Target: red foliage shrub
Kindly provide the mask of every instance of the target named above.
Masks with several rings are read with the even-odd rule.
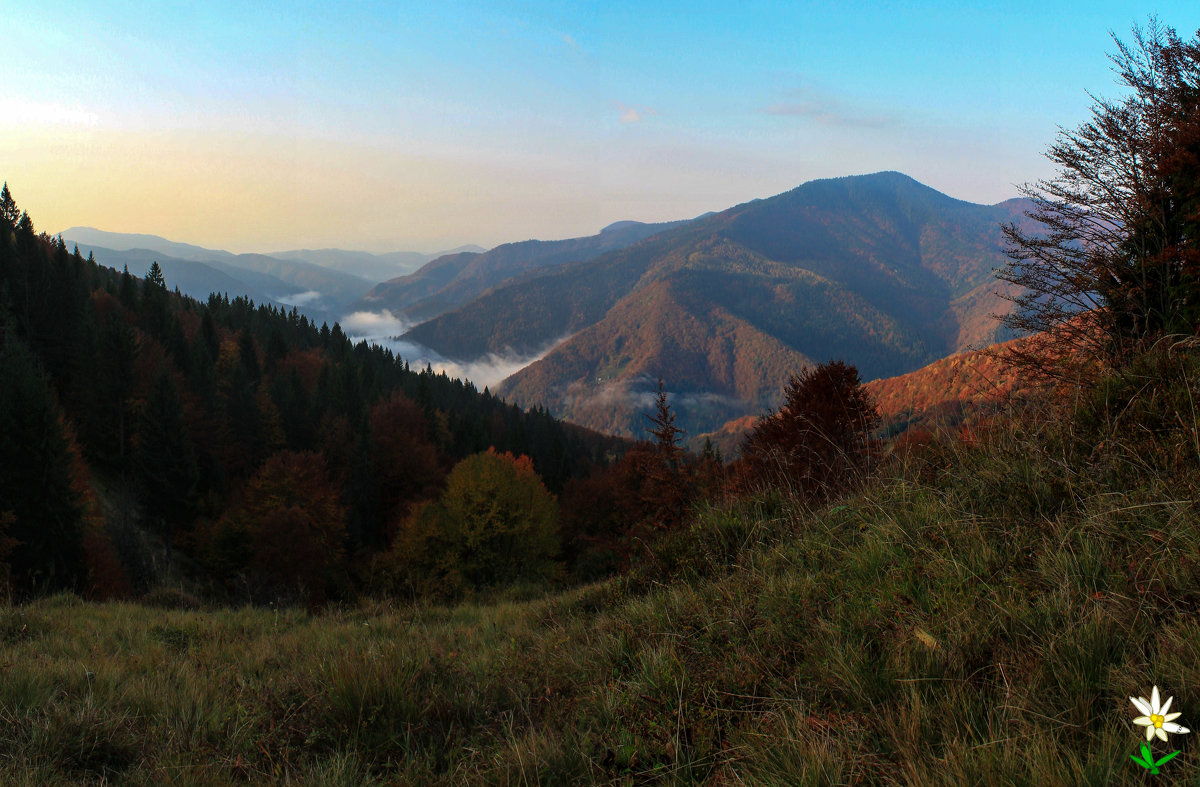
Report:
[[[743,445],[740,469],[744,483],[753,486],[774,486],[807,496],[824,497],[845,489],[867,469],[873,450],[872,433],[879,424],[879,414],[871,397],[862,386],[856,367],[834,360],[791,376],[778,411],[760,420]]]

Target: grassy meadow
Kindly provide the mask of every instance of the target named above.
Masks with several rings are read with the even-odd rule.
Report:
[[[1134,378],[1103,386],[1078,403],[1021,408],[965,435],[936,438],[889,463],[852,496],[813,507],[778,492],[701,507],[686,531],[647,548],[632,573],[606,582],[552,593],[524,591],[452,606],[371,603],[312,614],[299,609],[185,609],[162,593],[159,604],[89,603],[64,595],[0,609],[0,782],[7,784],[617,784],[886,784],[921,785],[1200,784],[1200,751],[1188,734],[1152,746],[1156,756],[1183,749],[1156,777],[1129,761],[1144,738],[1129,700],[1158,685],[1186,726],[1200,727],[1200,435],[1190,401],[1200,388],[1195,362],[1145,371],[1173,383],[1151,391]]]

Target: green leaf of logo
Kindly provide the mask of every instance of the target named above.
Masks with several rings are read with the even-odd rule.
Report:
[[[1152,757],[1151,751],[1147,745],[1143,744],[1140,748],[1141,758],[1136,755],[1130,755],[1130,757],[1135,763],[1144,768],[1153,772],[1157,772],[1157,766]]]
[[[1176,756],[1181,753],[1181,750],[1178,750],[1166,756],[1154,763],[1153,763],[1155,767],[1160,766],[1165,763],[1172,759]]]

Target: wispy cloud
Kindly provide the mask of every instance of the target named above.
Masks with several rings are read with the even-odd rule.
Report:
[[[634,377],[604,382],[598,385],[591,385],[581,382],[575,382],[568,385],[564,398],[566,404],[580,409],[597,408],[606,410],[619,409],[647,410],[655,405],[656,394],[655,382],[645,374]]]
[[[560,40],[570,48],[576,51],[582,51],[582,49],[574,37],[569,34],[564,33],[560,35]]]
[[[349,335],[370,340],[382,338],[397,337],[407,331],[411,324],[400,319],[387,309],[379,312],[358,311],[344,317],[340,324]]]
[[[626,414],[650,414],[655,410],[657,395],[657,380],[647,375],[637,375],[630,378],[606,381],[598,384],[575,382],[568,385],[563,398],[565,405],[578,411],[599,411],[610,413],[614,411]],[[668,392],[668,402],[678,411],[707,412],[746,412],[750,407],[750,403],[738,398],[715,392]],[[647,427],[648,421],[641,426]]]
[[[810,88],[799,88],[788,93],[784,99],[763,108],[763,113],[771,115],[803,118],[822,125],[836,127],[880,128],[893,124],[894,120],[889,116],[865,112],[832,95]]]
[[[620,122],[624,124],[631,124],[639,122],[645,118],[657,114],[653,108],[642,106],[627,105],[620,102],[616,102]]]
[[[20,99],[0,99],[0,124],[7,124],[31,126],[72,126],[95,127],[101,122],[97,114],[78,105],[70,106],[57,103],[28,101]]]

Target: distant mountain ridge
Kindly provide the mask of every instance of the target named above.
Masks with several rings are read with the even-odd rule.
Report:
[[[631,221],[620,221],[609,225],[593,236],[552,241],[530,240],[500,245],[486,252],[462,252],[449,254],[430,262],[412,274],[376,285],[358,304],[359,308],[372,311],[386,310],[409,323],[427,320],[470,302],[492,288],[512,283],[518,278],[562,264],[585,262],[609,251],[626,247],[645,238],[688,223],[684,221],[653,224]]]
[[[993,315],[1010,306],[999,295],[994,270],[1006,263],[1000,223],[1021,218],[1022,201],[986,206],[959,201],[898,172],[813,181],[774,197],[753,201],[664,231],[588,260],[534,273],[412,328],[405,336],[450,358],[469,360],[493,352],[529,352],[567,334],[571,338],[500,384],[497,392],[524,406],[540,404],[577,424],[639,436],[650,390],[661,375],[674,395],[682,424],[694,433],[712,431],[727,421],[773,407],[788,375],[811,363],[839,357],[857,365],[866,380],[902,374],[952,353],[1008,338]]]
[[[272,252],[267,255],[281,259],[308,262],[355,275],[374,283],[382,282],[414,271],[438,257],[466,252],[479,253],[486,251],[484,247],[472,244],[447,250],[430,253],[410,251],[400,251],[376,254],[360,251],[351,251],[339,249],[307,249]]]
[[[178,287],[182,293],[204,301],[213,292],[247,296],[258,302],[298,308],[313,319],[332,323],[344,317],[346,306],[366,293],[372,285],[424,264],[442,253],[396,252],[381,255],[337,249],[295,250],[269,254],[239,254],[172,241],[156,235],[107,232],[89,227],[72,227],[60,233],[67,245],[78,245],[83,254],[92,253],[101,264],[118,269],[127,266],[135,275],[144,276],[151,262],[158,261],[171,287]],[[460,248],[482,251],[482,247],[470,246]]]
[[[69,243],[76,243],[81,247],[100,247],[116,251],[127,251],[142,249],[158,252],[180,260],[235,262],[240,258],[264,257],[316,266],[352,275],[376,283],[408,273],[441,256],[463,252],[483,252],[485,248],[475,245],[468,245],[449,250],[430,253],[400,251],[377,254],[362,251],[333,248],[319,249],[299,249],[257,254],[239,254],[169,240],[158,235],[111,232],[90,227],[75,226],[58,233]]]
[[[210,292],[247,296],[257,303],[273,303],[284,306],[284,300],[304,292],[304,288],[289,283],[273,276],[235,268],[213,259],[206,262],[179,259],[156,251],[145,249],[116,250],[80,244],[82,254],[92,253],[97,263],[118,270],[127,267],[132,274],[143,278],[153,262],[158,262],[169,287],[198,300],[206,300]]]
[[[315,320],[329,322],[339,320],[344,305],[360,296],[371,285],[359,277],[304,262],[284,260],[257,254],[238,255],[201,249],[202,255],[185,244],[167,243],[163,249],[132,248],[120,250],[91,244],[65,235],[64,242],[78,246],[84,255],[92,254],[98,263],[119,270],[127,266],[132,274],[144,276],[152,262],[158,261],[170,287],[199,300],[206,300],[210,293],[226,293],[231,296],[244,295],[260,303],[272,303],[282,306],[294,306]],[[164,248],[180,247],[193,257],[181,258],[167,253]]]
[[[177,259],[201,261],[226,261],[235,255],[227,251],[210,249],[190,244],[172,241],[157,235],[134,233],[117,233],[89,227],[75,226],[57,233],[67,244],[78,244],[81,249],[88,247],[100,247],[116,251],[126,251],[141,249],[162,253]]]

